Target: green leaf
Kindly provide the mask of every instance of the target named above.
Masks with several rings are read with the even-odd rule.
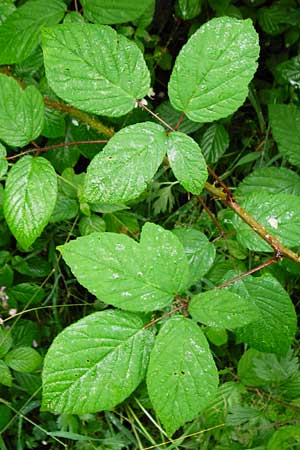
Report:
[[[127,234],[128,232],[133,234],[139,232],[140,228],[136,215],[132,213],[125,211],[115,211],[117,212],[108,213],[104,214],[103,218],[105,222],[107,230],[112,232],[119,233],[123,233]]]
[[[113,0],[109,2],[105,0],[81,0],[81,3],[84,9],[84,15],[89,21],[102,24],[117,24],[135,20],[144,13],[147,9],[152,4],[152,0],[145,0],[138,2],[134,0]]]
[[[289,450],[293,448],[297,449],[296,445],[299,446],[300,440],[300,426],[292,425],[286,425],[274,432],[267,444],[266,450],[278,450],[276,449],[285,450]]]
[[[194,296],[189,304],[189,312],[194,319],[209,326],[233,329],[250,323],[259,318],[259,312],[254,304],[234,293],[221,289],[214,289]]]
[[[10,387],[12,386],[13,382],[12,375],[9,368],[4,361],[0,360],[0,384]]]
[[[180,52],[176,60],[169,84],[169,97],[174,108],[187,114],[188,118],[197,122],[210,122],[229,115],[242,105],[248,93],[248,85],[256,71],[257,65],[256,61],[259,53],[258,36],[254,29],[252,22],[248,19],[243,21],[227,17],[213,19],[201,26],[192,36]]]
[[[30,0],[15,10],[0,27],[0,65],[18,63],[24,60],[31,55],[39,44],[41,27],[54,25],[59,22],[62,18],[66,9],[66,4],[60,0]]]
[[[141,99],[148,93],[150,86],[150,75],[143,57],[142,53],[135,43],[120,35],[110,27],[90,24],[74,24],[61,25],[43,30],[43,46],[46,75],[49,83],[54,92],[64,100],[78,108],[92,113],[115,117],[121,116],[132,110],[136,103],[136,99]]]
[[[253,322],[237,330],[238,339],[252,347],[262,352],[266,352],[282,354],[286,353],[293,341],[296,330],[296,316],[293,304],[289,296],[278,281],[270,275],[261,277],[253,277],[249,276],[231,285],[227,289],[239,295],[255,305],[259,312],[259,320]]]
[[[278,146],[278,149],[281,155],[287,159],[291,163],[298,167],[300,167],[300,110],[298,106],[291,104],[286,105],[284,104],[276,104],[272,105],[269,105],[269,118],[273,136]]]
[[[8,145],[22,147],[39,136],[43,128],[44,114],[44,107],[43,98],[35,86],[28,86],[24,91],[12,77],[0,73],[0,139],[7,143]]]
[[[177,12],[182,19],[185,20],[190,20],[196,17],[200,14],[202,5],[201,6],[202,0],[177,0],[177,5],[176,3],[177,8]]]
[[[22,283],[16,284],[6,290],[10,302],[12,301],[24,305],[28,306],[34,304],[40,304],[43,299],[44,299],[46,295],[44,289],[38,285],[29,282]]]
[[[290,25],[297,25],[299,21],[299,11],[296,9],[291,7],[291,5],[284,5],[285,2],[278,1],[269,7],[260,8],[257,13],[257,16],[259,24],[264,31],[269,34],[275,36],[283,32]]]
[[[8,169],[8,162],[6,159],[6,150],[4,146],[0,143],[0,178],[1,178],[5,176]]]
[[[173,132],[168,136],[167,145],[167,153],[170,165],[173,171],[175,176],[187,191],[199,195],[203,188],[208,176],[205,160],[203,156],[200,148],[196,142],[190,137],[180,132]]]
[[[37,351],[30,347],[19,347],[14,349],[7,353],[4,359],[6,364],[12,369],[21,372],[31,372],[35,370],[41,366],[42,362],[42,358]]]
[[[216,251],[214,246],[201,231],[191,228],[174,228],[173,232],[183,245],[189,265],[190,277],[190,285],[200,281],[203,276],[208,272],[214,262]]]
[[[150,399],[157,414],[170,436],[183,424],[194,419],[207,405],[212,399],[216,392],[218,383],[218,373],[205,337],[200,328],[192,320],[181,317],[174,317],[166,322],[162,327],[156,339],[154,347],[151,353],[149,366],[147,374],[147,385]]]
[[[207,163],[209,165],[216,163],[223,155],[227,149],[229,145],[229,136],[227,131],[223,125],[216,123],[214,123],[205,131],[202,137],[200,145],[204,156]]]
[[[13,166],[8,175],[6,183],[4,201],[4,214],[9,227],[12,233],[24,249],[28,249],[31,245],[41,233],[47,224],[54,209],[56,201],[57,191],[57,182],[56,175],[52,166],[45,158],[40,157],[34,158],[28,155],[22,158]]]
[[[8,352],[11,347],[13,343],[10,330],[5,330],[2,328],[0,328],[0,358],[1,358]]]
[[[162,127],[151,122],[143,122],[124,128],[115,134],[101,152],[93,159],[88,168],[85,183],[85,195],[87,200],[92,203],[97,202],[114,204],[129,201],[139,196],[145,189],[155,174],[163,159],[166,149],[166,136]]]
[[[291,247],[298,246],[300,239],[300,202],[298,196],[287,194],[267,194],[263,192],[257,192],[252,194],[248,194],[240,203],[243,208],[255,219],[273,236],[277,237],[284,246]],[[273,252],[273,249],[250,227],[238,217],[236,215],[233,220],[233,224],[237,232],[237,239],[242,245],[250,250],[256,251]]]
[[[43,377],[43,408],[58,413],[80,414],[110,409],[127,398],[136,388],[144,377],[154,339],[153,333],[149,330],[145,330],[143,321],[136,315],[116,310],[98,312],[87,316],[63,330],[56,338],[49,349],[44,362]]]
[[[174,296],[188,287],[188,263],[185,256],[183,247],[173,234],[156,225],[148,223],[143,228],[140,244],[125,235],[112,233],[95,233],[79,238],[61,246],[59,248],[65,260],[80,283],[102,300],[117,307],[133,311],[149,311],[163,308],[171,302]]]
[[[177,130],[183,133],[189,134],[193,133],[202,127],[204,125],[201,123],[196,123],[189,120],[186,116],[182,119],[180,112],[173,108],[169,100],[163,102],[156,108],[155,113],[159,115],[164,121],[174,128],[176,127],[180,119],[182,120]],[[165,128],[169,131],[167,127]]]
[[[87,216],[81,218],[79,222],[79,228],[81,235],[86,235],[95,232],[104,232],[106,227],[105,222],[103,219],[95,214],[91,214],[88,218]]]
[[[284,61],[276,66],[274,72],[275,78],[278,82],[278,83],[282,85],[286,84],[290,84],[291,86],[300,87],[300,59],[298,55],[286,61]],[[282,106],[281,104],[277,106]]]
[[[250,193],[262,191],[266,193],[277,194],[285,193],[286,194],[300,195],[300,178],[298,174],[284,167],[264,167],[255,170],[249,175],[244,178],[235,192],[237,196],[243,196]]]
[[[0,24],[1,24],[6,20],[9,15],[13,13],[16,9],[16,8],[12,1],[8,0],[2,0],[2,1],[0,4]]]

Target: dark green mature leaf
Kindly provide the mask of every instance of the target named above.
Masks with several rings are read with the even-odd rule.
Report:
[[[12,233],[24,249],[28,249],[31,245],[41,233],[48,222],[55,206],[57,194],[57,181],[55,171],[49,162],[44,158],[40,157],[34,158],[28,155],[22,158],[13,166],[8,175],[6,183],[4,201],[4,214],[8,225]]]
[[[281,155],[285,157],[291,163],[300,168],[300,108],[293,104],[286,105],[284,104],[275,104],[273,105],[269,105],[269,118],[273,136],[278,146],[278,149]]]
[[[123,115],[134,108],[136,99],[141,99],[147,94],[150,87],[150,75],[143,57],[142,53],[135,43],[120,35],[110,27],[90,24],[65,24],[43,30],[43,47],[46,73],[49,84],[56,94],[69,103],[79,108],[92,113],[115,117]]]
[[[232,329],[246,325],[259,318],[259,312],[254,304],[234,293],[221,289],[214,289],[194,296],[189,304],[189,312],[194,319],[207,325],[217,327]]]
[[[198,230],[190,228],[174,228],[173,232],[183,245],[187,259],[188,259],[190,276],[190,285],[194,284],[199,281],[209,270],[214,262],[216,251],[214,246],[203,233]]]
[[[24,60],[31,55],[39,44],[41,28],[46,25],[50,26],[59,22],[62,18],[66,9],[66,5],[64,1],[60,0],[29,0],[24,4],[13,12],[0,27],[0,65],[18,63]]]
[[[218,373],[205,337],[200,328],[192,320],[182,317],[174,317],[166,322],[162,327],[157,338],[151,356],[147,376],[147,385],[150,398],[154,408],[169,435],[173,434],[184,423],[193,419],[203,410],[212,399],[216,392],[218,383]]]
[[[208,176],[205,159],[204,158],[200,148],[196,142],[190,137],[180,132],[173,132],[168,136],[167,143],[167,153],[170,165],[173,171],[175,176],[184,187],[188,191],[194,194],[200,194],[203,188]]]
[[[206,161],[208,165],[216,163],[223,155],[227,149],[229,145],[229,136],[227,131],[223,125],[216,123],[210,126],[205,132],[202,137],[200,145],[204,156]]]
[[[0,139],[12,146],[17,146],[21,147],[27,144],[32,140],[38,137],[42,130],[44,118],[44,106],[43,99],[39,91],[34,86],[30,86],[23,90],[13,78],[0,73]]]
[[[89,21],[102,24],[117,24],[135,20],[144,13],[147,9],[152,4],[152,0],[145,0],[141,1],[131,0],[110,0],[108,3],[107,0],[81,0],[81,3],[84,9],[84,14]]]
[[[79,228],[81,235],[87,235],[94,232],[104,232],[106,227],[105,222],[102,217],[96,215],[96,214],[92,214],[89,216],[85,216],[80,219],[79,224]]]
[[[182,245],[179,241],[171,232],[148,222],[143,228],[140,245],[126,235],[111,233],[95,233],[79,238],[59,247],[65,260],[80,283],[105,302],[121,308],[133,311],[149,311],[163,308],[170,303],[175,295],[185,290],[188,286],[189,275],[187,262]]]
[[[253,322],[237,330],[237,335],[240,340],[247,343],[251,347],[263,352],[268,352],[282,354],[286,353],[293,341],[296,330],[296,316],[293,304],[289,296],[278,281],[270,275],[261,277],[253,277],[249,276],[233,284],[227,288],[230,291],[236,293],[254,304],[258,308],[260,319]]]
[[[21,372],[31,372],[35,370],[41,366],[42,361],[42,357],[37,351],[30,347],[17,347],[6,354],[4,359],[6,364],[12,369]]]
[[[182,19],[186,20],[190,20],[196,17],[200,14],[202,5],[202,0],[177,0],[177,12]]]
[[[292,58],[277,65],[274,72],[275,77],[280,84],[289,84],[296,87],[300,87],[300,57],[297,56]]]
[[[145,122],[132,125],[122,129],[113,136],[105,147],[103,151],[96,155],[88,167],[85,183],[85,196],[90,203],[98,202],[114,204],[128,201],[138,197],[145,190],[147,183],[151,181],[163,159],[166,149],[166,136],[163,128],[160,126],[151,122]]]
[[[286,194],[300,195],[300,177],[293,171],[283,167],[264,167],[255,170],[242,181],[235,192],[237,196],[243,196],[250,193],[262,191],[266,193],[279,194],[283,193]]]
[[[298,246],[300,241],[300,201],[299,196],[287,194],[269,194],[262,192],[255,192],[244,197],[243,201],[241,201],[241,206],[264,227],[272,235],[278,238],[282,244],[288,247]],[[237,216],[235,216],[232,223],[237,231],[237,239],[242,245],[250,250],[257,251],[273,252],[273,249],[250,227]]]
[[[154,339],[153,333],[149,330],[145,330],[143,321],[136,315],[116,310],[109,310],[92,314],[66,328],[56,338],[52,344],[45,358],[43,373],[43,408],[59,413],[80,414],[110,409],[128,397],[135,389],[144,377]]]
[[[228,17],[214,18],[202,26],[192,36],[180,52],[176,60],[169,84],[169,94],[170,100],[175,109],[185,112],[190,119],[197,122],[210,122],[232,114],[244,101],[248,92],[248,84],[252,78],[257,67],[256,61],[259,53],[258,37],[249,18],[243,21]]]
[[[171,126],[175,128],[179,122],[180,119],[181,121],[178,127],[178,131],[183,133],[190,134],[196,131],[203,126],[203,124],[190,121],[186,116],[182,119],[180,112],[173,108],[169,100],[163,102],[156,108],[155,113],[157,114]]]

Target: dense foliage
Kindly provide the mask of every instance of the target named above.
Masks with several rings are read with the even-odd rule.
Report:
[[[143,0],[73,0],[1,0],[0,5],[0,283],[1,312],[0,344],[0,449],[121,449],[180,448],[226,450],[297,449],[300,444],[300,376],[297,322],[300,270],[300,104],[299,91],[300,3],[295,0],[219,0]]]

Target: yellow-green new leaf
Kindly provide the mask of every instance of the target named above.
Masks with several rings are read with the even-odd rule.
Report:
[[[182,49],[177,57],[168,88],[170,101],[175,109],[185,112],[188,118],[196,122],[210,122],[228,116],[237,110],[244,102],[248,92],[248,85],[256,71],[259,52],[258,36],[250,19],[240,20],[229,17],[220,17],[211,20],[200,27],[191,37],[187,43]]]
[[[57,193],[57,178],[54,170],[51,164],[44,158],[40,157],[34,158],[28,155],[22,158],[13,166],[8,175],[6,182],[4,198],[4,214],[8,225],[12,233],[24,249],[28,249],[40,234],[48,223],[56,203]]]
[[[169,435],[173,434],[183,424],[194,419],[209,403],[215,395],[218,384],[218,372],[206,339],[199,326],[191,320],[183,317],[174,317],[166,322],[162,327],[156,339],[154,347],[151,353],[147,377],[147,386],[150,399],[157,414]]]
[[[43,408],[58,413],[81,414],[111,409],[124,400],[134,391],[144,377],[154,339],[152,331],[144,329],[144,322],[136,315],[116,310],[108,310],[87,316],[63,330],[56,338],[49,349],[45,359],[42,377],[43,381]]]
[[[102,25],[70,23],[50,28],[43,29],[43,47],[46,76],[51,87],[57,95],[67,102],[82,110],[97,114],[113,117],[122,116],[134,108],[137,99],[141,99],[148,93],[150,86],[150,75],[141,51],[134,42],[119,34],[109,26]]]

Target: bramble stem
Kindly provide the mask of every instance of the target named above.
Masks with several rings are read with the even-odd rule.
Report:
[[[10,160],[12,160],[24,155],[36,152],[37,151],[41,153],[42,152],[46,152],[50,150],[71,146],[87,144],[98,144],[107,143],[108,141],[109,140],[104,140],[98,139],[100,140],[88,140],[74,141],[62,143],[55,144],[43,147],[36,147],[17,154],[15,155],[10,156],[5,159]]]
[[[246,223],[264,240],[274,249],[275,255],[278,259],[281,257],[286,257],[292,260],[297,263],[300,263],[300,256],[291,250],[285,247],[277,238],[273,236],[260,224],[241,207],[236,200],[234,200],[231,193],[226,186],[226,193],[221,189],[214,186],[207,182],[205,185],[205,189],[212,194],[230,208]],[[224,184],[222,181],[222,186],[224,189]]]

